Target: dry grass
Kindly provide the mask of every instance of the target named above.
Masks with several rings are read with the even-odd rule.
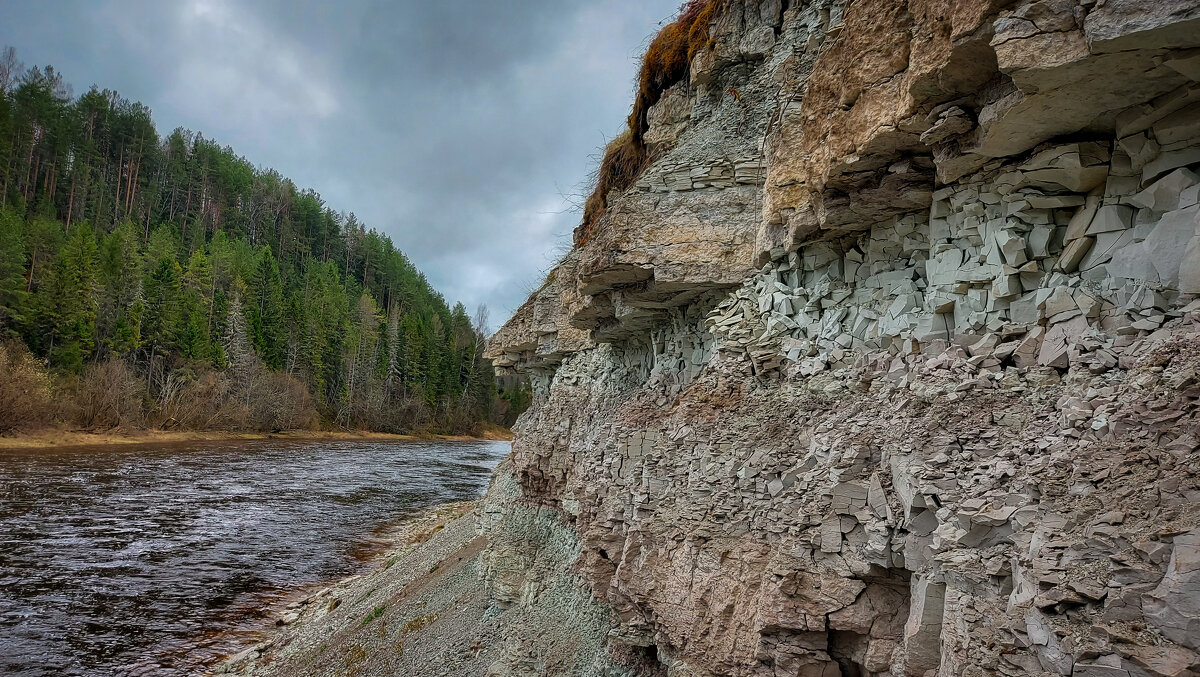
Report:
[[[691,62],[700,50],[711,45],[709,26],[724,0],[688,0],[680,8],[678,17],[662,29],[651,42],[641,62],[637,90],[632,110],[627,120],[627,131],[608,144],[597,171],[593,190],[585,203],[583,220],[576,232],[576,244],[585,244],[594,233],[595,224],[607,207],[607,197],[612,190],[623,191],[631,187],[650,160],[643,136],[648,129],[648,110],[657,103],[666,89],[688,77]]]
[[[647,155],[643,144],[634,143],[632,132],[628,130],[608,143],[598,169],[594,190],[586,201],[584,209],[583,230],[578,238],[580,244],[585,244],[591,235],[591,228],[607,208],[607,196],[611,190],[623,191],[633,184],[646,164]]]
[[[709,26],[720,4],[719,0],[690,0],[681,7],[677,19],[664,27],[650,44],[643,58],[639,74],[638,89],[633,108],[628,120],[628,125],[635,143],[640,145],[648,128],[647,115],[649,108],[656,104],[666,89],[687,77],[692,60],[699,51],[710,44]]]

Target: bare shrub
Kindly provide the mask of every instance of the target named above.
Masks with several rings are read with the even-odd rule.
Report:
[[[288,374],[263,370],[257,376],[252,385],[247,414],[249,425],[259,430],[275,430],[304,429],[316,427],[318,420],[316,408],[311,395],[302,383]]]
[[[244,404],[235,394],[232,382],[226,374],[209,369],[194,372],[179,373],[179,391],[171,408],[164,412],[162,427],[176,427],[192,430],[244,429],[246,425],[246,413]]]
[[[261,368],[240,373],[241,378],[235,380],[228,371],[205,369],[195,371],[179,370],[179,387],[170,409],[164,412],[162,427],[175,427],[194,430],[253,430],[270,431],[315,428],[319,421],[315,403],[304,385],[291,376]]]
[[[141,380],[132,372],[124,361],[118,358],[111,358],[104,361],[88,365],[82,374],[65,382],[61,388],[58,405],[60,419],[69,425],[83,429],[109,429],[121,427],[138,427],[145,423],[145,391]]]
[[[394,393],[389,396],[379,394],[348,404],[339,419],[352,428],[391,433],[409,433],[415,431],[428,431],[435,427],[436,414],[419,391],[409,394]]]
[[[580,244],[586,244],[592,234],[596,222],[607,208],[607,199],[611,190],[621,192],[629,188],[642,172],[647,161],[647,156],[645,146],[635,141],[634,135],[627,130],[607,144],[596,174],[594,190],[585,202],[583,219],[577,238]]]
[[[50,383],[49,377],[22,343],[4,341],[0,346],[0,433],[39,428],[49,423],[52,414]]]

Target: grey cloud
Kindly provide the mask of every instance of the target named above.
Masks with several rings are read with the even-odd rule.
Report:
[[[496,324],[519,304],[566,241],[578,218],[562,195],[583,185],[597,148],[620,129],[630,104],[637,53],[680,0],[474,0],[454,2],[351,0],[335,3],[306,0],[106,0],[62,0],[39,3],[0,2],[0,25],[21,28],[0,40],[14,45],[27,63],[53,63],[80,92],[93,82],[149,104],[162,131],[181,125],[196,129],[319,192],[333,208],[355,212],[362,221],[386,233],[451,301],[489,304]]]

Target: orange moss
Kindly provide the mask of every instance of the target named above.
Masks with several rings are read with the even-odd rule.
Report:
[[[606,209],[608,193],[612,190],[622,191],[630,187],[650,161],[643,137],[648,128],[647,113],[660,99],[665,90],[688,77],[691,62],[700,50],[711,45],[709,26],[723,0],[688,0],[681,7],[677,18],[661,30],[651,42],[642,60],[638,78],[638,85],[632,110],[627,120],[628,131],[608,144],[598,170],[594,189],[585,204],[583,221],[576,232],[576,243],[585,244],[592,234],[594,224]]]

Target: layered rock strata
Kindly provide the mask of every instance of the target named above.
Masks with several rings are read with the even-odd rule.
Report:
[[[1091,677],[1200,674],[1200,152],[1200,2],[1113,0],[888,0],[832,1],[725,0],[686,82],[670,88],[648,115],[653,163],[629,191],[610,194],[604,215],[490,343],[494,363],[530,375],[536,391],[489,505],[483,576],[499,608],[533,609],[568,574],[612,620],[602,634],[607,662],[568,670],[569,674],[750,675],[1070,675]],[[539,643],[526,640],[491,665],[492,674],[538,674]],[[546,552],[576,552],[569,564],[540,555]]]

